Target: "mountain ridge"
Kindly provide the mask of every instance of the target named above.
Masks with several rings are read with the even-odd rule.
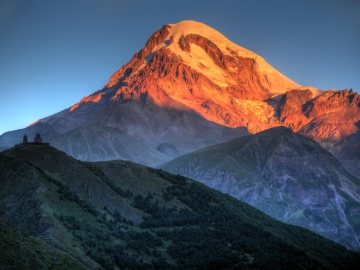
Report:
[[[165,170],[191,178],[230,195],[255,207],[277,219],[288,223],[305,227],[353,249],[360,249],[360,240],[358,232],[360,227],[358,209],[360,209],[360,181],[348,173],[341,165],[337,159],[312,139],[296,133],[285,127],[277,127],[256,134],[234,139],[224,143],[207,147],[177,158],[159,167]]]

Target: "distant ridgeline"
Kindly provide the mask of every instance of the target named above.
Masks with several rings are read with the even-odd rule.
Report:
[[[49,145],[49,143],[44,143],[43,144],[42,139],[39,133],[36,133],[36,135],[34,139],[34,142],[28,142],[28,138],[26,134],[23,137],[23,143],[21,143],[14,146],[29,145]]]

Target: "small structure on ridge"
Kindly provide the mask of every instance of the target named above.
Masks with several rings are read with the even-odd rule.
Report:
[[[28,143],[28,139],[26,133],[23,138],[23,144],[27,144]]]
[[[36,133],[36,137],[34,139],[34,143],[38,144],[42,144],[42,139],[39,133]]]
[[[42,137],[41,139],[40,133],[36,133],[36,135],[33,142],[28,142],[28,138],[26,134],[23,137],[23,141],[22,145],[21,143],[14,146],[27,145],[49,145],[49,143],[43,143],[42,141]]]

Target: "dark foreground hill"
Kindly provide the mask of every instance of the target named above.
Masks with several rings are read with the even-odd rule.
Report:
[[[71,256],[88,269],[111,269],[115,268],[126,269],[326,269],[356,269],[360,263],[360,254],[348,250],[342,246],[300,227],[284,224],[266,215],[252,207],[233,198],[186,178],[126,161],[89,162],[83,163],[50,146],[31,145],[13,148],[0,153],[0,218],[22,232],[39,239]],[[6,226],[6,231],[15,231],[10,238],[21,246],[26,245],[29,237]],[[50,253],[39,253],[33,256],[45,256],[43,260],[51,260]],[[7,235],[3,228],[0,237],[1,243],[5,242]],[[14,261],[4,259],[3,267],[10,267]],[[30,259],[32,254],[24,252],[20,259]]]

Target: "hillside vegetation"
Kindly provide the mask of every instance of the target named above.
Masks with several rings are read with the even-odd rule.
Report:
[[[281,223],[246,204],[194,181],[181,176],[150,168],[127,161],[87,162],[80,162],[50,146],[38,146],[34,145],[13,148],[0,153],[0,218],[24,233],[16,233],[11,239],[21,245],[26,245],[27,239],[39,239],[71,256],[84,267],[91,269],[183,269],[356,269],[360,263],[360,255],[303,228]],[[12,265],[12,261],[7,259],[3,260],[5,267]],[[0,238],[1,244],[6,240],[6,235],[1,233]],[[81,269],[74,264],[67,269]],[[18,253],[14,252],[14,260],[18,260]],[[43,261],[52,260],[49,254]],[[52,268],[45,264],[44,268]]]
[[[38,239],[29,236],[17,230],[2,220],[0,220],[0,231],[1,235],[0,240],[0,265],[2,270],[12,269],[16,270],[23,269],[59,269],[57,270],[66,269],[87,269],[71,256],[53,247]]]

